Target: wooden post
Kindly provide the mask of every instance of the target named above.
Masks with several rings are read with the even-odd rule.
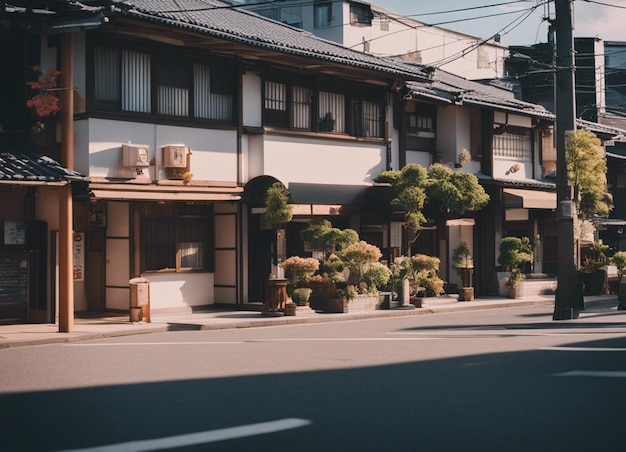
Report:
[[[73,213],[71,185],[68,183],[60,189],[59,197],[59,327],[58,331],[64,333],[72,332],[74,327],[74,301],[73,278]],[[73,135],[73,42],[71,33],[63,33],[61,37],[61,75],[60,79],[61,117],[61,164],[68,169],[73,169],[74,164]]]

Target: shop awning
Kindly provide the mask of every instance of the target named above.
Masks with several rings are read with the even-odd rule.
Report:
[[[240,187],[217,186],[195,187],[147,185],[138,185],[134,186],[123,184],[91,184],[90,188],[93,199],[128,200],[131,201],[162,201],[173,202],[178,201],[182,202],[219,201],[240,201],[242,190]]]
[[[556,193],[536,190],[505,188],[503,190],[503,201],[504,207],[509,208],[542,209],[556,209],[557,203],[557,197]]]
[[[365,204],[367,191],[370,186],[366,185],[349,185],[327,184],[297,183],[289,183],[288,188],[293,203],[298,204],[328,204],[351,205],[361,205]]]

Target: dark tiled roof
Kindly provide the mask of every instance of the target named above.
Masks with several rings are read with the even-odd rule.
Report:
[[[497,87],[471,81],[442,70],[431,68],[432,77],[430,81],[411,81],[406,83],[414,97],[451,104],[483,106],[510,111],[552,121],[556,120],[556,115],[539,105],[522,101],[515,98],[513,93]],[[613,127],[580,119],[576,119],[577,126],[593,132],[610,136],[626,136],[626,131]]]
[[[407,87],[411,90],[411,94],[416,97],[420,97],[450,104],[486,106],[498,109],[508,110],[548,119],[554,119],[554,115],[541,106],[516,99],[512,93],[500,88],[472,81],[442,70],[431,68],[432,78],[428,81],[412,81],[407,83]]]
[[[84,180],[84,176],[77,172],[64,168],[56,161],[48,157],[32,152],[10,151],[0,151],[0,181],[31,182],[57,182],[73,180]]]
[[[235,8],[217,0],[128,0],[121,2],[114,2],[122,10],[124,15],[132,18],[178,28],[277,52],[322,60],[410,79],[420,79],[425,77],[420,68],[385,58],[346,48],[341,45],[318,37],[309,32],[268,19],[253,12]]]

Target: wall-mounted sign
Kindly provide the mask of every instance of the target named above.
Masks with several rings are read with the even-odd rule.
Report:
[[[4,221],[4,245],[24,245],[26,242],[26,230],[25,223],[21,221]]]
[[[76,281],[84,281],[84,272],[85,250],[85,234],[80,232],[75,232],[73,235],[73,279]]]

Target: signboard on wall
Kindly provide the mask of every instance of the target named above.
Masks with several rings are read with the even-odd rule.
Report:
[[[24,221],[4,221],[4,245],[24,245],[26,242],[26,229]]]
[[[74,281],[83,281],[84,279],[85,246],[85,234],[81,232],[75,232],[73,235],[73,277]]]

